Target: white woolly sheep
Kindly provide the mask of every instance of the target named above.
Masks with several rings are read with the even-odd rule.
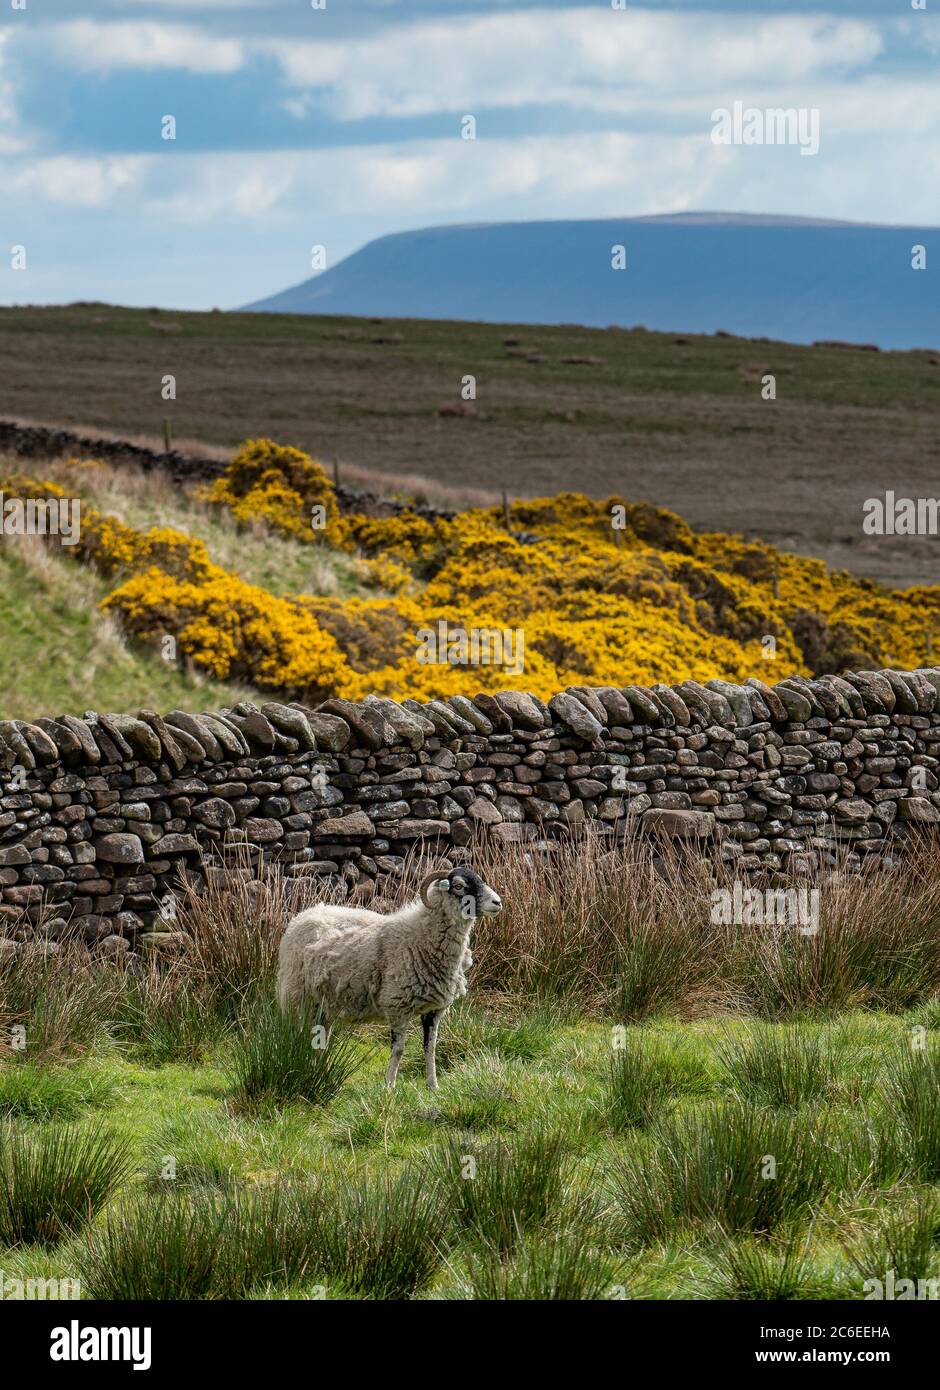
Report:
[[[337,1020],[382,1021],[390,1027],[391,1055],[385,1085],[394,1086],[411,1018],[422,1015],[426,1079],[429,1089],[436,1089],[436,1041],[441,1016],[467,989],[466,973],[472,961],[468,939],[477,916],[496,914],[502,906],[499,896],[472,870],[461,868],[427,875],[420,886],[419,899],[388,915],[358,908],[319,903],[290,921],[280,945],[277,989],[280,1008],[286,1012],[308,1002],[320,1007],[327,1029]]]

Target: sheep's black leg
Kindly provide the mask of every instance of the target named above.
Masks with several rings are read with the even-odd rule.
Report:
[[[404,1047],[407,1029],[407,1022],[397,1028],[393,1027],[390,1032],[391,1052],[390,1062],[386,1075],[386,1087],[390,1089],[394,1086]]]
[[[425,1058],[426,1081],[429,1089],[433,1090],[438,1088],[436,1073],[436,1043],[440,1018],[443,1010],[429,1012],[422,1016]]]

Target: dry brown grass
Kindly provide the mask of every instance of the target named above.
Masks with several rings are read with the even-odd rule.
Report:
[[[707,890],[709,870],[705,862],[668,860],[665,872],[648,846],[629,841],[611,851],[593,836],[555,841],[548,862],[535,854],[482,846],[473,863],[498,890],[507,908],[498,917],[478,923],[474,948],[476,981],[481,988],[579,1001],[588,1010],[604,1009],[623,988],[624,970],[630,978],[629,1012],[638,1015],[714,996],[720,987],[714,941],[709,937]]]
[[[324,462],[329,475],[345,487],[367,491],[381,497],[407,499],[450,510],[495,506],[500,501],[501,490],[449,483],[416,470],[395,470],[372,467],[347,459]],[[114,510],[126,502],[129,496],[153,501],[178,499],[178,494],[167,474],[158,467],[148,470],[129,462],[115,469],[119,479],[129,478],[129,489],[113,488]],[[173,450],[193,457],[219,463],[228,463],[234,449],[193,438],[173,437]],[[65,430],[104,443],[113,441],[114,434],[96,427],[47,420],[31,420],[17,415],[4,415],[4,419],[23,426]],[[27,472],[40,471],[55,481],[64,481],[74,475],[69,461],[82,451],[72,451],[55,461],[15,459],[16,466]],[[122,431],[120,438],[130,444],[160,453],[165,449],[162,435]],[[85,449],[84,454],[94,457],[94,451]]]
[[[344,481],[382,491],[419,492],[433,500],[494,495],[505,485],[520,498],[576,489],[601,497],[616,493],[672,508],[698,529],[747,533],[899,587],[934,579],[935,567],[930,537],[863,537],[861,502],[903,479],[907,496],[931,496],[940,411],[940,371],[928,353],[865,353],[696,335],[429,321],[397,321],[394,342],[367,320],[249,314],[172,314],[181,331],[168,334],[151,311],[79,306],[0,310],[0,376],[23,418],[85,425],[92,400],[97,428],[162,448],[162,419],[170,416],[175,442],[191,452],[221,458],[246,437],[266,435],[307,450],[329,469],[338,462]],[[475,414],[441,417],[440,410],[458,402],[461,377],[469,371],[479,380]],[[171,344],[174,368],[187,389],[169,406],[154,396]],[[741,376],[756,363],[768,364],[778,379],[779,400],[762,402],[758,384]],[[513,356],[507,334],[539,349],[536,364]]]
[[[275,594],[302,593],[318,596],[345,596],[362,591],[369,572],[364,561],[346,552],[298,545],[294,540],[271,531],[261,519],[247,526],[236,519],[228,509],[208,502],[201,494],[200,485],[179,487],[161,470],[146,471],[135,465],[93,464],[71,457],[48,460],[22,460],[0,453],[0,477],[21,471],[64,488],[68,496],[81,497],[86,508],[91,507],[143,532],[154,526],[171,528],[203,540],[214,563]],[[28,558],[37,576],[64,576],[72,562],[68,556],[56,561],[61,552],[53,551],[38,539]],[[72,586],[78,595],[85,581],[76,575]]]
[[[713,920],[713,892],[734,887],[734,869],[700,855],[686,856],[651,842],[628,841],[611,850],[589,835],[579,841],[558,841],[548,865],[537,855],[482,846],[473,862],[501,893],[507,909],[496,918],[481,920],[476,930],[474,983],[480,989],[575,1002],[580,1009],[631,1018],[672,1011],[686,1016],[741,1011],[772,1018],[856,1008],[901,1010],[940,992],[940,842],[931,836],[912,842],[899,867],[887,872],[874,863],[861,873],[819,871],[815,877],[786,883],[755,882],[755,888],[818,892],[818,930],[805,935],[798,925],[716,924]]]
[[[499,1012],[533,1004],[627,1022],[659,1015],[701,1017],[735,1013],[770,1019],[835,1015],[852,1008],[899,1012],[940,995],[940,842],[930,836],[913,846],[898,869],[820,875],[802,886],[819,891],[818,931],[805,936],[797,926],[713,925],[712,893],[733,883],[729,869],[702,856],[681,856],[650,842],[606,846],[594,836],[558,843],[549,861],[520,847],[476,846],[473,865],[502,894],[504,912],[474,927],[471,994]],[[367,902],[361,890],[285,874],[235,848],[229,856],[230,873],[211,870],[205,887],[190,879],[178,892],[179,925],[190,935],[184,954],[145,966],[143,977],[126,975],[126,963],[99,963],[78,941],[67,942],[59,954],[46,956],[36,949],[0,970],[0,1033],[12,1023],[29,1019],[31,1056],[59,1056],[94,1045],[110,1029],[127,1025],[131,982],[137,1013],[167,1019],[182,1031],[210,1016],[229,1021],[258,996],[272,997],[279,944],[288,920],[317,901]],[[374,906],[389,911],[411,900],[424,873],[449,862],[418,847]]]

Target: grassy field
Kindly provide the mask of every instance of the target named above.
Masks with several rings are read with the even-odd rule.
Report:
[[[384,475],[386,487],[412,489],[422,477],[441,488],[489,492],[506,486],[517,496],[546,495],[568,488],[603,497],[613,492],[671,507],[698,528],[748,533],[898,586],[930,580],[933,570],[931,538],[863,537],[861,503],[891,487],[901,496],[932,496],[933,464],[940,438],[940,356],[935,352],[882,353],[624,330],[294,316],[129,310],[91,304],[62,308],[0,308],[0,414],[159,439],[167,415],[176,438],[229,447],[246,437],[266,434],[339,464],[351,482]],[[472,415],[443,417],[439,409],[459,402],[462,377],[476,376],[477,398]],[[766,371],[777,375],[777,401],[762,401],[760,379]],[[177,376],[177,401],[163,402],[159,387],[166,372]]]
[[[39,544],[0,554],[0,590],[4,597],[3,660],[0,669],[0,706],[5,718],[35,717],[37,711],[52,713],[154,706],[163,709],[244,698],[237,688],[183,674],[176,666],[164,663],[156,652],[130,648],[97,606],[109,587],[87,568],[58,557]]]
[[[377,1027],[336,1034],[325,1052],[311,1047],[307,1022],[281,1019],[271,1000],[271,973],[282,922],[295,902],[275,877],[262,892],[219,882],[183,905],[191,946],[175,966],[98,970],[75,948],[0,971],[0,1027],[24,1026],[27,1046],[0,1059],[0,1265],[7,1280],[79,1279],[85,1298],[728,1299],[863,1299],[876,1279],[923,1280],[921,1297],[936,1297],[940,1265],[940,962],[935,849],[894,877],[823,885],[820,934],[707,931],[708,875],[661,871],[629,850],[607,857],[589,843],[565,849],[541,904],[534,897],[541,870],[506,851],[485,872],[503,891],[507,912],[478,925],[471,996],[450,1013],[441,1032],[439,1091],[424,1089],[418,1036],[412,1035],[395,1092],[382,1089],[387,1043]]]
[[[181,1200],[189,1211],[234,1211],[247,1192],[263,1204],[280,1183],[300,1183],[314,1211],[323,1203],[340,1237],[344,1210],[352,1213],[341,1246],[359,1250],[363,1268],[339,1259],[308,1217],[306,1259],[294,1258],[278,1219],[297,1233],[297,1218],[264,1218],[287,1263],[189,1231],[189,1251],[224,1250],[237,1267],[197,1288],[197,1269],[179,1270],[176,1296],[223,1296],[239,1283],[239,1297],[397,1297],[862,1298],[866,1278],[940,1276],[940,1153],[894,1109],[900,1094],[917,1113],[918,1066],[936,1104],[940,1051],[935,1041],[925,1061],[910,1061],[912,1028],[926,1018],[847,1014],[832,1024],[777,1025],[659,1020],[626,1030],[624,1051],[612,1051],[612,1027],[534,1012],[492,1014],[479,1008],[457,1011],[442,1035],[442,1088],[432,1096],[423,1087],[418,1043],[414,1038],[395,1093],[384,1093],[382,1039],[365,1034],[355,1046],[360,1069],[327,1107],[298,1101],[241,1108],[230,1077],[231,1044],[216,1044],[201,1063],[157,1062],[144,1042],[51,1072],[17,1062],[0,1073],[0,1109],[16,1117],[17,1133],[37,1139],[69,1119],[86,1136],[102,1124],[128,1150],[131,1176],[92,1226],[53,1244],[4,1245],[0,1221],[0,1265],[9,1279],[82,1277],[88,1296],[151,1296],[161,1249],[144,1243],[148,1222],[168,1223]],[[352,1220],[364,1192],[381,1199],[385,1230]],[[439,1172],[445,1200],[415,1209],[412,1183],[427,1194]],[[126,1270],[97,1269],[111,1241],[124,1248]],[[415,1220],[434,1249],[413,1249]],[[777,1162],[775,1177],[761,1176],[768,1151]],[[467,1155],[476,1159],[476,1177],[461,1177]],[[393,1257],[397,1238],[410,1259]]]
[[[187,671],[162,659],[158,647],[126,642],[115,624],[99,611],[99,604],[113,586],[67,554],[32,538],[18,538],[15,543],[0,544],[0,589],[4,596],[2,627],[4,659],[0,667],[0,707],[4,718],[32,718],[38,713],[83,713],[87,709],[197,708],[234,703],[255,693],[249,687],[218,681],[190,666]],[[239,526],[219,508],[209,508],[158,474],[144,475],[135,470],[78,469],[56,461],[31,466],[45,479],[64,485],[70,495],[143,531],[155,526],[171,526],[205,541],[216,561],[275,594],[302,591],[345,597],[362,592],[356,558],[336,551],[314,553],[260,525],[255,531]],[[23,464],[9,455],[0,455],[0,475],[16,473]]]

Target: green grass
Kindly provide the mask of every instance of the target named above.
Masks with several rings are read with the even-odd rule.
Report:
[[[187,676],[175,666],[162,660],[158,652],[126,644],[97,609],[109,586],[85,566],[45,551],[37,562],[27,558],[18,544],[0,546],[0,587],[4,604],[3,641],[4,658],[0,675],[0,707],[5,718],[34,718],[38,712],[83,714],[88,709],[123,711],[151,707],[162,709],[199,708],[230,703],[244,697],[243,689]]]
[[[611,1054],[605,1113],[613,1131],[644,1127],[663,1112],[681,1094],[707,1093],[711,1084],[707,1065],[701,1056],[683,1044],[650,1039],[643,1031],[636,1029],[617,1038]]]
[[[43,1064],[20,1061],[0,1067],[0,1117],[42,1120],[73,1120],[87,1108],[112,1104],[116,1095],[116,1087],[108,1074],[86,1065],[55,1069]]]
[[[376,338],[383,335],[382,321],[340,316],[216,313],[126,308],[91,304],[41,307],[6,307],[0,310],[0,326],[6,332],[61,338],[72,356],[82,354],[81,344],[95,344],[99,351],[118,353],[126,365],[128,350],[147,343],[165,347],[170,331],[172,347],[205,352],[221,347],[236,352],[264,354],[289,345],[303,355],[317,350],[354,368],[379,358],[458,370],[473,359],[481,374],[496,367],[523,380],[533,375],[533,365],[511,355],[503,340],[508,335],[518,336],[521,346],[539,348],[546,360],[538,368],[558,382],[596,381],[599,369],[604,386],[660,391],[667,396],[691,390],[730,393],[738,387],[726,364],[739,362],[742,339],[683,333],[682,352],[676,352],[676,333],[571,326],[522,325],[402,319],[391,324],[401,340],[376,346]],[[754,345],[751,356],[772,353],[779,373],[786,376],[788,396],[836,404],[923,404],[922,354],[893,352],[875,355],[776,343]],[[604,368],[588,368],[561,360],[578,354],[604,356]],[[139,414],[140,401],[128,402]],[[810,358],[815,370],[804,370]]]
[[[729,1089],[742,1100],[773,1107],[792,1107],[821,1100],[838,1079],[838,1059],[828,1039],[816,1033],[809,1034],[797,1025],[788,1024],[773,1028],[758,1024],[746,1040],[731,1036],[720,1049],[720,1058],[726,1074]]]
[[[919,1178],[928,1182],[940,1181],[940,1049],[935,1042],[929,1049],[917,1050],[910,1047],[896,1049],[889,1058],[885,1088],[888,1107],[896,1117],[902,1149],[910,1169]]]
[[[902,1190],[884,1207],[872,1213],[873,1223],[871,1228],[861,1232],[848,1242],[848,1254],[852,1264],[863,1279],[882,1277],[888,1270],[895,1270],[898,1276],[915,1280],[937,1278],[940,1273],[940,1195],[935,1188]]]
[[[0,1129],[0,1242],[5,1246],[33,1243],[54,1244],[93,1218],[124,1179],[130,1165],[129,1145],[98,1124],[88,1129],[55,1126],[23,1132],[9,1124]]]
[[[451,1292],[454,1297],[486,1301],[587,1301],[626,1296],[625,1287],[618,1282],[622,1275],[623,1261],[593,1246],[591,1234],[579,1231],[564,1231],[553,1236],[518,1240],[511,1258],[502,1257],[496,1248],[471,1262],[464,1277]]]
[[[353,1038],[336,1026],[328,1038],[319,1013],[311,1010],[284,1015],[273,999],[265,998],[246,1011],[232,1042],[230,1072],[234,1100],[241,1109],[258,1108],[299,1099],[318,1106],[327,1105],[362,1065],[362,1056]]]
[[[0,709],[6,718],[34,718],[38,712],[83,714],[90,708],[120,712],[145,707],[198,709],[234,703],[253,694],[249,687],[220,681],[163,659],[158,648],[125,641],[115,624],[99,610],[101,601],[120,583],[120,575],[107,581],[69,554],[30,538],[19,538],[0,548],[0,590],[4,597],[3,636],[5,658],[0,676]],[[148,475],[129,469],[90,468],[2,456],[0,476],[21,472],[60,484],[69,496],[81,496],[84,506],[113,516],[143,532],[154,526],[173,528],[204,541],[214,563],[275,595],[303,593],[342,599],[379,591],[366,589],[364,564],[350,553],[305,545],[273,533],[263,526],[242,528],[224,508],[208,506],[188,489],[174,487],[160,472]]]
[[[198,1115],[178,1115],[166,1119],[145,1136],[141,1146],[143,1171],[151,1190],[164,1192],[177,1188],[230,1188],[244,1168],[248,1140],[240,1127],[229,1115],[212,1112]]]
[[[412,1037],[394,1093],[384,1091],[384,1031],[358,1029],[349,1044],[357,1070],[321,1105],[296,1096],[245,1109],[233,1104],[231,1074],[239,1043],[228,1033],[208,1036],[196,1060],[161,1061],[119,1032],[109,1054],[29,1069],[21,1060],[0,1061],[0,1086],[42,1072],[51,1098],[14,1111],[14,1132],[30,1140],[59,1134],[66,1114],[76,1136],[94,1136],[102,1119],[129,1151],[131,1172],[97,1213],[87,1207],[72,1234],[49,1230],[45,1244],[0,1243],[0,1268],[20,1279],[82,1273],[85,1297],[546,1299],[581,1298],[861,1298],[865,1278],[931,1278],[940,1252],[940,1180],[926,1176],[920,1108],[896,1109],[897,1088],[930,1082],[932,1055],[910,1053],[911,1018],[858,1012],[830,1020],[800,1022],[801,1057],[826,1056],[825,1085],[806,1085],[803,1070],[781,1096],[732,1081],[728,1056],[752,1055],[756,1024],[744,1019],[685,1021],[661,1016],[612,1035],[610,1020],[575,1020],[479,1001],[456,1012],[450,1060],[433,1095],[423,1085],[420,1045]],[[655,1095],[649,1112],[638,1101],[643,1081]],[[759,1025],[762,1037],[785,1037],[784,1031]],[[627,1079],[611,1079],[617,1065],[629,1067]]]
[[[187,988],[185,982],[176,988],[153,988],[152,977],[129,977],[125,982],[120,1007],[120,1018],[115,1031],[124,1037],[133,1055],[146,1064],[185,1061],[198,1062],[227,1031],[227,1024],[210,997]]]
[[[235,1296],[239,1289],[231,1268],[230,1252],[237,1239],[231,1205],[208,1193],[186,1201],[178,1192],[142,1194],[106,1212],[104,1223],[92,1232],[80,1252],[78,1266],[84,1294],[97,1299],[166,1299],[185,1300]]]
[[[494,1249],[500,1256],[511,1252],[520,1236],[546,1229],[560,1218],[570,1171],[566,1137],[562,1131],[550,1129],[539,1122],[511,1140],[498,1139],[487,1144],[469,1144],[454,1138],[438,1149],[432,1161],[459,1226],[470,1238]]]
[[[700,1284],[701,1291],[710,1297],[720,1299],[771,1301],[790,1301],[803,1299],[826,1298],[825,1280],[815,1276],[803,1234],[774,1242],[760,1241],[754,1238],[732,1241],[711,1256],[708,1269]]]
[[[644,1144],[635,1144],[613,1171],[612,1186],[627,1237],[639,1245],[674,1238],[679,1231],[717,1229],[723,1231],[764,1234],[803,1222],[815,1204],[838,1190],[839,1168],[823,1116],[811,1111],[796,1114],[767,1111],[734,1101],[681,1111],[659,1121]]]

